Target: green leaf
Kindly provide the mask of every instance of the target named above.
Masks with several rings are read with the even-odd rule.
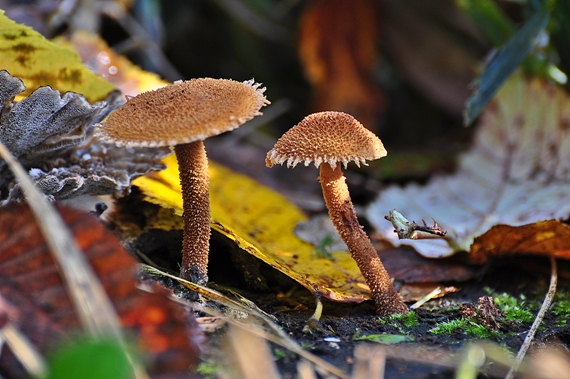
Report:
[[[405,335],[383,334],[370,334],[372,335],[361,336],[357,336],[353,337],[353,340],[360,341],[366,341],[384,344],[395,344],[403,342],[411,342],[415,339],[411,336]]]
[[[85,339],[78,341],[62,348],[53,355],[50,361],[49,373],[46,379],[73,379],[77,378],[88,379],[124,379],[132,376],[132,372],[130,364],[125,353],[119,344],[113,341]]]
[[[467,103],[464,118],[465,125],[471,124],[493,97],[496,92],[529,53],[537,36],[546,25],[550,16],[550,11],[545,1],[535,12],[516,33],[497,53],[489,63],[481,75],[475,82],[477,88],[472,96]]]
[[[494,46],[500,46],[507,42],[510,37],[514,34],[515,28],[509,20],[498,6],[494,0],[457,0],[458,6],[471,18],[478,28]]]

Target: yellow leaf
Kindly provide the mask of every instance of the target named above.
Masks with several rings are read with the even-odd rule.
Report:
[[[307,217],[302,211],[284,197],[250,178],[210,161],[210,197],[212,217],[212,228],[236,242],[241,248],[297,281],[312,292],[319,292],[328,299],[343,302],[359,302],[369,298],[369,290],[355,263],[348,252],[332,252],[333,259],[320,257],[314,253],[315,247],[299,239],[294,233],[294,228],[299,222],[306,221]],[[175,157],[171,155],[165,159],[168,169],[136,179],[133,184],[139,187],[148,201],[174,210],[178,215],[182,215],[182,206],[178,170]]]
[[[59,46],[47,40],[40,34],[27,26],[15,23],[4,15],[4,11],[0,10],[0,69],[5,69],[12,75],[22,79],[27,89],[22,95],[26,96],[38,87],[49,85],[54,89],[64,92],[72,91],[83,94],[88,101],[93,102],[103,100],[110,91],[114,90],[114,86],[96,75],[83,65],[77,53],[70,49]]]
[[[53,41],[58,44],[69,47],[77,52],[87,67],[97,74],[117,87],[124,95],[135,96],[143,92],[154,90],[165,86],[170,83],[163,80],[156,74],[142,70],[141,68],[135,65],[127,58],[113,51],[101,37],[95,34],[91,34],[85,31],[77,31],[72,36],[70,40],[59,38]]]

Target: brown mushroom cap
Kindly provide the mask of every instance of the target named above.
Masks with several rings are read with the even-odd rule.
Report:
[[[345,168],[350,161],[354,161],[359,167],[360,163],[366,164],[366,160],[372,160],[384,157],[387,153],[380,139],[366,128],[352,116],[343,112],[327,111],[312,114],[306,117],[298,124],[285,133],[276,143],[273,149],[268,152],[266,158],[266,166],[271,167],[277,164],[287,163],[287,167],[294,167],[301,161],[307,166],[313,161],[317,168],[324,162],[329,164],[335,170],[337,162],[342,162]]]
[[[136,146],[170,146],[197,141],[232,130],[260,113],[258,109],[269,103],[263,94],[265,90],[251,80],[242,83],[234,80],[224,79],[201,78],[187,81],[180,81],[153,91],[146,92],[128,100],[126,104],[111,113],[99,130],[98,135],[101,139],[121,145]]]

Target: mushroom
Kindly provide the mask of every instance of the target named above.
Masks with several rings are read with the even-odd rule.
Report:
[[[381,140],[350,115],[340,112],[329,111],[311,114],[284,134],[266,155],[266,165],[270,167],[287,162],[287,167],[294,167],[302,161],[307,167],[312,161],[320,171],[320,180],[325,201],[332,221],[357,264],[369,287],[377,308],[377,314],[388,315],[396,313],[407,313],[408,309],[395,289],[375,249],[358,221],[342,171],[340,163],[346,166],[352,160],[360,167],[360,163],[366,165],[366,160],[379,159],[387,154]]]
[[[263,94],[265,90],[252,80],[242,82],[226,79],[202,78],[179,82],[129,98],[127,102],[109,115],[98,131],[100,139],[120,145],[157,147],[162,146],[173,146],[178,162],[183,201],[184,230],[181,271],[181,277],[199,284],[207,284],[207,272],[210,232],[209,177],[207,158],[203,140],[236,128],[260,113],[260,108],[270,103]]]

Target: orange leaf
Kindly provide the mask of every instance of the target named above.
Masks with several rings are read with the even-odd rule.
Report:
[[[95,217],[73,210],[59,207],[59,211],[73,233],[116,308],[123,324],[136,338],[139,345],[148,355],[149,373],[154,374],[187,373],[189,368],[197,363],[201,335],[196,328],[187,328],[188,314],[179,306],[167,298],[165,291],[156,285],[153,293],[145,293],[135,287],[136,261],[121,245],[120,241]],[[0,219],[0,294],[17,309],[18,315],[13,321],[20,330],[32,340],[41,351],[45,351],[79,329],[79,320],[59,274],[58,270],[27,205],[21,204],[11,204],[1,209]],[[0,359],[0,368],[10,370],[16,366],[3,353]]]
[[[511,254],[532,254],[550,256],[566,259],[570,259],[570,226],[555,220],[549,220],[520,226],[498,225],[495,226],[481,236],[475,239],[471,247],[470,259],[474,262],[480,264],[485,263],[490,256],[499,256]]]

